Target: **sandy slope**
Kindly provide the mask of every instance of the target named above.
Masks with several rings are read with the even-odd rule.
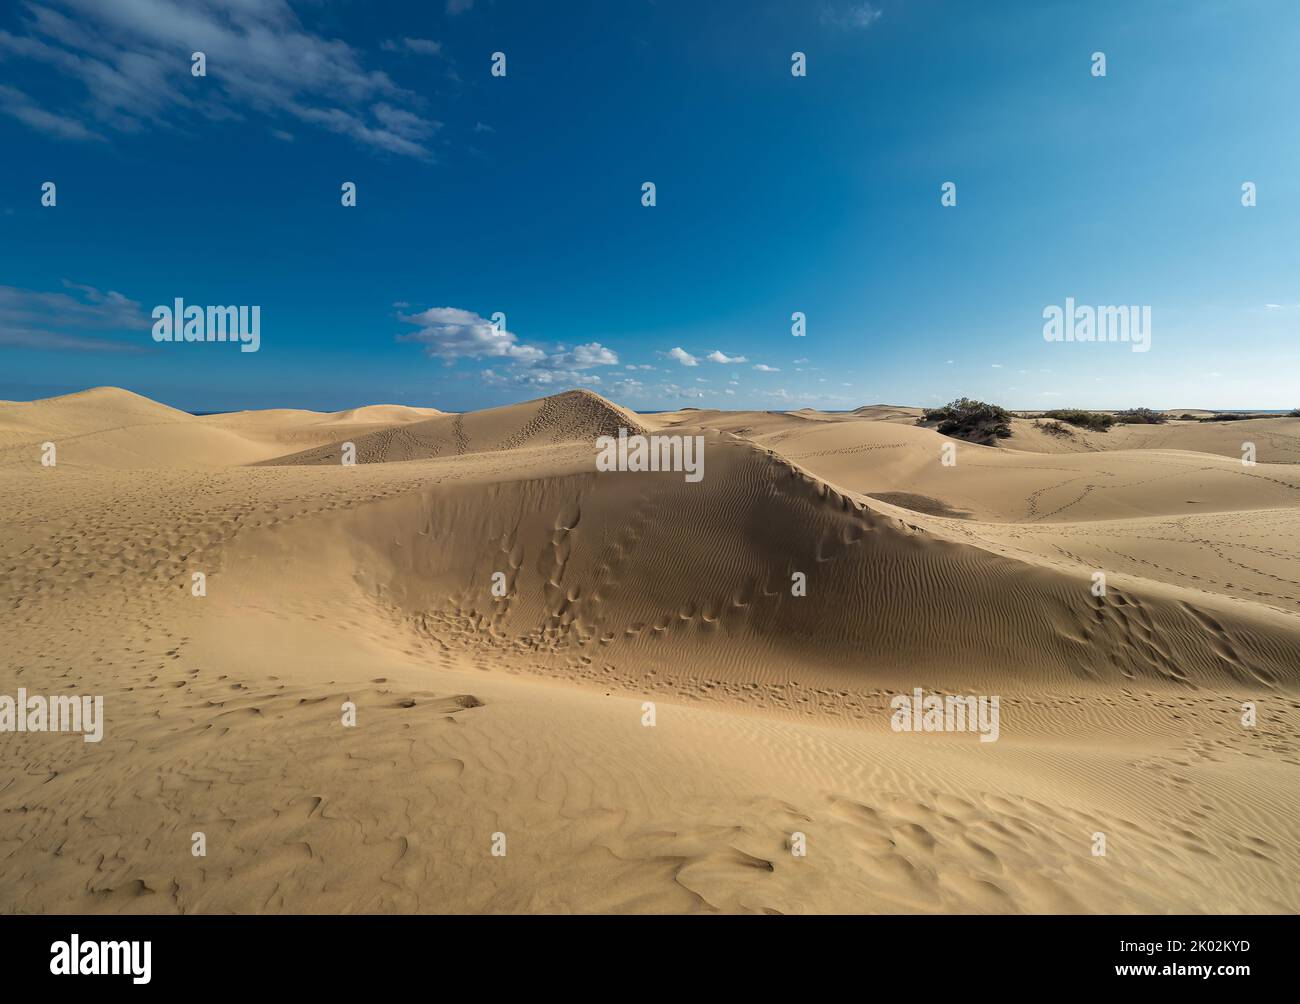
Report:
[[[493,451],[502,451],[560,442],[593,443],[600,435],[617,435],[620,426],[633,433],[646,431],[637,416],[588,391],[572,391],[519,404],[459,415],[437,413],[437,417],[348,436],[333,442],[266,461],[274,465],[296,464],[339,465],[344,442],[354,443],[357,463],[366,464],[427,459]]]
[[[939,464],[943,436],[915,425],[915,411],[883,405],[848,414],[679,412],[636,416],[585,391],[459,416],[394,409],[191,417],[118,390],[0,407],[0,488],[10,518],[0,539],[0,601],[6,625],[0,692],[104,693],[108,720],[102,744],[64,735],[0,735],[17,770],[0,789],[0,903],[15,911],[1148,911],[1293,912],[1300,908],[1300,473],[1293,445],[1300,419],[1233,423],[1261,428],[1258,467],[1243,468],[1219,426],[1158,427],[1066,454],[959,445],[955,468]],[[596,473],[593,440],[621,425],[705,437],[705,479],[696,485],[673,473]],[[896,734],[889,727],[889,698],[913,688],[1002,697],[1001,737]],[[58,442],[60,466],[41,468],[39,443]],[[1259,724],[1241,727],[1242,702],[1258,704]],[[207,857],[190,855],[192,832],[207,834]],[[346,441],[357,443],[358,467],[338,463]],[[191,596],[192,572],[207,574],[207,596]],[[357,728],[339,724],[347,700],[358,707]],[[793,573],[807,575],[808,596],[791,596]],[[1095,570],[1108,574],[1106,597],[1090,591]],[[807,835],[807,857],[789,853],[794,833]],[[506,857],[491,855],[492,834],[506,834]],[[1107,856],[1090,853],[1095,832],[1107,834]],[[656,703],[656,725],[643,726],[643,701]]]

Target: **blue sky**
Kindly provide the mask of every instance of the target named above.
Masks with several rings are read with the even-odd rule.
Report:
[[[585,385],[633,408],[851,408],[874,402],[932,405],[965,394],[1014,407],[1289,407],[1300,406],[1300,129],[1300,7],[1288,0],[973,3],[961,0],[548,3],[475,0],[404,3],[178,0],[45,0],[4,5],[0,35],[0,398],[27,399],[112,383],[192,411],[277,406],[333,409],[382,402],[476,409]],[[261,306],[261,348],[153,342],[150,311],[179,296],[189,304]],[[1043,309],[1066,301],[1152,307],[1152,347],[1044,341]],[[792,52],[807,53],[807,77],[790,75]],[[357,184],[357,206],[340,205],[342,182]],[[207,77],[191,75],[191,52],[207,55]],[[957,206],[940,205],[943,182],[957,184]],[[57,184],[57,206],[41,206],[43,182]],[[656,184],[657,206],[641,206],[642,182]],[[491,76],[492,52],[506,53],[506,76]],[[791,336],[793,312],[807,315],[807,336]],[[1241,205],[1245,181],[1257,185],[1257,206]],[[1106,53],[1106,77],[1091,74],[1095,51]]]

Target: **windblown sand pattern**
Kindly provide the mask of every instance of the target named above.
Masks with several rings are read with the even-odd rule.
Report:
[[[1300,896],[1300,418],[1134,426],[1054,438],[1023,418],[998,448],[959,444],[955,468],[938,463],[945,436],[916,424],[918,410],[884,405],[844,414],[695,411],[639,416],[586,391],[463,415],[388,405],[331,414],[285,410],[196,417],[110,387],[43,401],[0,404],[0,609],[4,609],[0,692],[104,694],[104,741],[57,734],[8,735],[0,800],[0,906],[10,912],[1297,912]],[[893,732],[890,698],[913,691],[1001,695],[1001,737]],[[704,436],[706,475],[595,471],[595,442],[618,431]],[[1240,463],[1243,437],[1258,444],[1258,465]],[[40,465],[43,442],[57,444],[57,467]],[[356,704],[357,727],[341,725],[340,707]],[[807,596],[791,595],[793,573],[807,575]],[[191,855],[193,833],[206,834],[207,856]],[[492,834],[507,835],[508,854],[492,856]],[[347,442],[356,444],[356,467],[338,462]],[[807,856],[790,853],[794,833],[806,835]],[[206,575],[206,596],[192,596],[193,573]],[[1095,570],[1108,576],[1104,597],[1091,590]]]

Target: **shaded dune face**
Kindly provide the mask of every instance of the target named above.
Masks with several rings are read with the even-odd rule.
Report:
[[[348,567],[352,583],[336,582],[338,589],[360,588],[422,634],[454,648],[481,648],[539,666],[576,657],[642,668],[649,674],[694,675],[724,688],[795,679],[889,686],[925,679],[927,684],[990,691],[1015,671],[1023,683],[1159,681],[1222,685],[1294,685],[1300,672],[1300,644],[1291,619],[1265,611],[1206,608],[1204,598],[1166,585],[1114,583],[1098,598],[1086,570],[1074,574],[994,553],[947,536],[941,521],[899,518],[856,500],[773,454],[716,434],[705,435],[706,478],[692,485],[676,473],[584,473],[490,483],[449,484],[323,518],[320,525],[284,529],[276,546],[286,567],[310,567],[325,538],[348,557],[320,560],[322,581]],[[793,595],[796,572],[806,576],[807,595]],[[232,554],[226,574],[240,576],[239,560]]]

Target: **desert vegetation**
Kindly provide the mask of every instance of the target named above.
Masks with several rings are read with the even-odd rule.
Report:
[[[1131,409],[1119,411],[1114,414],[1115,421],[1121,424],[1165,424],[1169,418],[1163,413],[1146,407],[1138,407]]]
[[[942,434],[972,442],[990,445],[998,438],[1008,438],[1011,434],[1011,414],[1003,407],[963,397],[939,408],[925,410],[923,417],[917,424],[938,423],[937,431]]]
[[[1108,414],[1077,409],[1056,409],[1042,413],[1043,417],[1055,420],[1092,431],[1105,432],[1115,423],[1115,418]]]

